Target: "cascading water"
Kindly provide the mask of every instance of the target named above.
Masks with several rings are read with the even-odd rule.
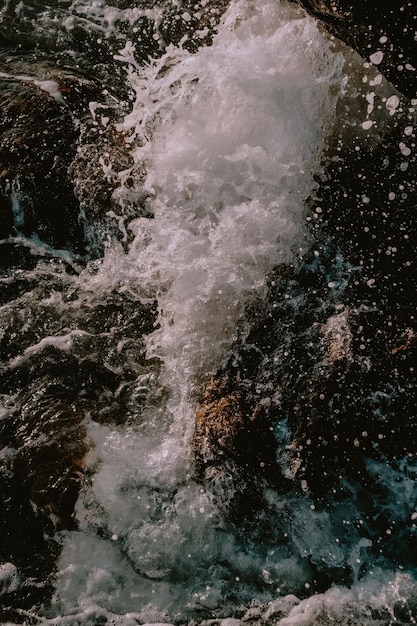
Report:
[[[255,8],[251,3],[236,3],[229,11],[214,44],[193,55],[174,47],[145,70],[136,69],[128,43],[118,56],[128,64],[128,77],[137,97],[132,110],[120,127],[128,133],[137,169],[143,170],[147,202],[154,219],[139,218],[128,225],[134,238],[127,251],[112,243],[94,277],[84,276],[84,289],[98,291],[112,282],[120,290],[128,290],[139,299],[158,298],[158,328],[147,337],[147,354],[162,361],[157,385],[165,390],[163,400],[148,398],[149,407],[138,406],[138,415],[127,429],[113,429],[91,423],[87,426],[101,465],[76,507],[80,529],[65,538],[58,572],[57,605],[64,614],[97,605],[114,612],[155,612],[161,620],[165,612],[178,618],[195,608],[220,609],[230,605],[232,595],[249,602],[257,586],[282,586],[286,578],[304,577],[300,557],[289,555],[287,545],[266,558],[277,572],[269,576],[264,556],[246,548],[222,526],[209,496],[193,481],[189,448],[197,407],[195,396],[221,364],[237,332],[248,301],[262,292],[267,274],[275,264],[294,260],[306,244],[304,202],[312,188],[312,174],[318,167],[319,148],[328,129],[341,79],[341,58],[329,49],[313,22],[286,6],[269,1]],[[106,528],[106,538],[98,538],[93,529],[97,524]]]
[[[125,135],[132,158],[131,168],[120,172],[109,153],[101,161],[107,177],[117,183],[114,193],[119,209],[117,217],[123,237],[108,240],[103,258],[89,262],[76,276],[54,273],[55,291],[47,295],[34,292],[51,318],[62,316],[63,324],[49,323],[50,335],[28,341],[9,363],[14,368],[50,346],[63,353],[92,354],[123,378],[114,394],[125,398],[127,419],[117,426],[109,419],[100,423],[86,415],[83,423],[92,446],[84,462],[91,474],[75,505],[77,529],[62,532],[52,605],[30,618],[48,624],[131,624],[156,622],[195,623],[209,618],[241,615],[245,608],[269,604],[280,624],[346,623],[345,613],[361,621],[359,605],[366,606],[363,619],[416,593],[412,576],[374,569],[365,581],[358,577],[371,542],[344,525],[355,513],[353,504],[341,512],[317,510],[309,494],[283,495],[265,487],[267,507],[249,529],[240,528],[223,517],[214,497],[195,478],[190,444],[202,391],[212,375],[223,366],[237,337],[246,337],[250,324],[245,312],[254,300],[264,298],[268,276],[278,264],[295,264],[309,246],[305,202],[314,189],[324,142],[334,123],[336,103],[345,83],[342,57],[305,14],[278,0],[231,2],[212,44],[191,54],[182,45],[170,45],[159,58],[142,67],[135,59],[141,42],[125,41],[115,56],[132,94],[131,109],[117,127]],[[104,7],[105,3],[78,3],[73,12],[93,19],[94,32],[101,37],[111,27],[113,37],[123,10]],[[123,329],[137,322],[137,310],[157,302],[156,327],[145,338],[146,355],[138,354]],[[87,331],[79,307],[94,312],[104,300],[124,301],[120,318]],[[309,598],[310,593],[330,585],[316,578],[341,575],[347,566],[353,573],[352,589],[338,587]],[[126,9],[125,19],[129,22],[156,9]],[[134,203],[145,205],[147,217],[131,216]],[[185,22],[192,18],[186,12],[179,16]],[[307,598],[300,603],[292,594]],[[113,346],[100,352],[107,341]]]

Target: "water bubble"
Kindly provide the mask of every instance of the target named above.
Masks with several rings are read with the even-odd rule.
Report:
[[[382,61],[384,57],[384,53],[381,51],[379,50],[369,56],[370,60],[374,65],[379,65]]]

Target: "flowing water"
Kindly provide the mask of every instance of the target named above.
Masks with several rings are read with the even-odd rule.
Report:
[[[82,0],[34,7],[21,1],[14,9],[22,41],[29,36],[55,54],[62,64],[71,57],[84,71],[92,63],[78,39],[95,41],[97,77],[120,94],[117,131],[124,134],[131,165],[121,170],[111,153],[102,153],[101,164],[107,178],[114,183],[112,216],[118,224],[118,233],[101,231],[104,253],[80,257],[69,251],[57,251],[38,238],[19,235],[24,218],[17,194],[14,201],[15,239],[35,261],[23,274],[27,283],[19,298],[2,305],[4,325],[13,318],[16,331],[5,366],[12,373],[53,357],[65,367],[78,369],[77,385],[91,400],[78,428],[90,447],[83,462],[86,479],[75,505],[75,525],[55,535],[60,545],[50,604],[20,611],[27,623],[76,624],[198,623],[205,619],[265,615],[267,608],[278,624],[371,624],[412,623],[417,591],[412,568],[369,555],[372,540],[362,535],[355,520],[361,513],[352,485],[352,500],[320,510],[307,492],[295,490],[284,495],[265,483],[259,486],[268,505],[248,524],[227,519],[212,491],[195,478],[191,441],[202,392],[214,374],[225,365],[237,344],[244,344],[253,322],[248,311],[267,298],[268,277],[276,267],[297,265],[313,244],[305,203],[316,189],[326,142],[336,127],[336,108],[346,86],[345,57],[303,12],[278,0],[232,1],[211,41],[206,42],[211,24],[203,10],[215,10],[215,3],[202,2],[198,18],[185,7],[171,9],[170,20],[184,26],[174,43],[161,45],[165,8],[150,2],[108,4]],[[415,529],[413,465],[411,459],[401,473],[404,493],[391,496]],[[0,565],[3,592],[12,593],[22,578],[13,562]],[[369,471],[387,488],[395,482],[394,468],[369,460]],[[3,420],[16,409],[19,398],[4,391]],[[94,104],[90,109],[99,127],[105,128],[109,121]],[[288,437],[285,419],[276,432],[283,449]],[[201,27],[193,30],[193,47],[186,25],[200,19]],[[144,22],[159,27],[144,39]],[[5,468],[13,448],[3,449]],[[95,363],[86,375],[80,364]],[[144,50],[154,55],[143,63]],[[209,45],[196,46],[197,37]]]

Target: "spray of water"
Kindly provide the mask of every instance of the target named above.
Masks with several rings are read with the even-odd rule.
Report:
[[[308,579],[302,548],[294,555],[280,539],[272,553],[243,546],[225,527],[209,495],[192,479],[188,451],[194,424],[198,391],[220,365],[238,332],[244,332],[244,311],[253,296],[261,296],[267,275],[276,264],[293,262],[308,243],[304,223],[304,203],[313,187],[313,174],[319,167],[320,150],[330,124],[341,81],[342,58],[335,53],[311,20],[284,3],[268,0],[256,3],[245,0],[231,4],[213,44],[192,55],[180,48],[169,47],[164,56],[141,70],[136,63],[134,43],[127,44],[117,58],[126,65],[128,80],[135,95],[132,110],[120,126],[130,142],[134,163],[133,178],[142,182],[137,197],[144,198],[154,219],[138,218],[127,225],[132,243],[127,248],[112,242],[98,270],[82,275],[84,291],[93,293],[110,287],[128,292],[139,301],[157,298],[159,310],[158,326],[147,340],[147,354],[161,363],[157,382],[139,378],[136,386],[148,388],[147,406],[137,406],[137,418],[128,428],[118,429],[92,423],[87,424],[100,463],[90,487],[76,505],[80,530],[65,535],[54,608],[62,614],[103,610],[124,614],[137,610],[148,622],[174,615],[178,619],[197,609],[217,610],[229,602],[248,601],[252,596],[287,591]],[[323,539],[312,552],[332,551],[326,558],[340,561],[340,554]],[[124,193],[131,200],[133,190],[123,186],[124,172],[118,193],[122,208]]]

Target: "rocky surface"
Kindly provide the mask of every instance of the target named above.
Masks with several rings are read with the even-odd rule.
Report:
[[[415,219],[415,181],[417,173],[412,112],[400,114],[391,131],[380,144],[340,153],[337,160],[329,164],[321,181],[308,218],[313,233],[313,243],[310,252],[291,267],[279,267],[270,277],[267,299],[248,313],[255,322],[243,345],[239,345],[219,379],[228,376],[227,398],[242,387],[241,380],[251,380],[251,386],[245,388],[250,397],[239,404],[248,408],[245,419],[249,420],[253,406],[263,405],[263,423],[274,430],[278,444],[274,472],[284,488],[300,489],[313,496],[317,506],[326,507],[353,497],[366,522],[362,522],[361,534],[372,538],[376,552],[383,543],[385,556],[405,565],[416,564],[408,548],[384,540],[384,528],[400,527],[409,514],[387,508],[388,493],[372,462],[382,463],[403,481],[414,475],[400,468],[417,453],[417,385],[415,364],[417,359],[415,294],[417,233]],[[205,454],[208,460],[217,454],[218,443],[211,443],[212,451]],[[224,414],[217,399],[220,432]],[[244,450],[244,464],[251,455],[250,450]],[[227,448],[238,458],[229,440]],[[413,543],[413,532],[410,528],[409,542]],[[209,434],[217,433],[212,426]]]
[[[2,111],[0,122],[0,213],[1,219],[0,236],[4,238],[22,235],[39,240],[52,247],[64,249],[83,255],[87,252],[96,253],[91,245],[92,231],[97,232],[97,222],[105,220],[107,212],[114,208],[112,193],[116,185],[115,176],[117,172],[128,168],[129,160],[123,136],[115,130],[114,106],[98,83],[67,71],[58,70],[48,63],[39,64],[20,59],[9,59],[0,63],[0,100]],[[113,180],[108,176],[102,162],[103,154],[115,162]],[[101,117],[96,120],[90,113],[90,102],[100,109]],[[107,125],[103,126],[101,119],[107,114]],[[97,235],[94,243],[100,243]]]
[[[193,440],[193,447],[196,475],[199,480],[203,481],[215,498],[217,505],[227,517],[239,523],[244,519],[249,520],[252,514],[262,507],[262,493],[259,486],[262,481],[271,482],[277,484],[275,471],[277,443],[270,422],[262,405],[251,390],[251,384],[249,380],[237,382],[225,374],[211,380],[204,393],[200,410],[197,416]]]
[[[268,472],[275,459],[276,451],[276,441],[265,419],[262,404],[253,404],[253,395],[236,387],[224,376],[220,379],[212,379],[205,391],[201,408],[197,416],[194,443],[196,458],[200,472],[207,473],[208,467],[214,467],[221,464],[224,457],[235,461],[238,465],[246,467],[250,474]]]

